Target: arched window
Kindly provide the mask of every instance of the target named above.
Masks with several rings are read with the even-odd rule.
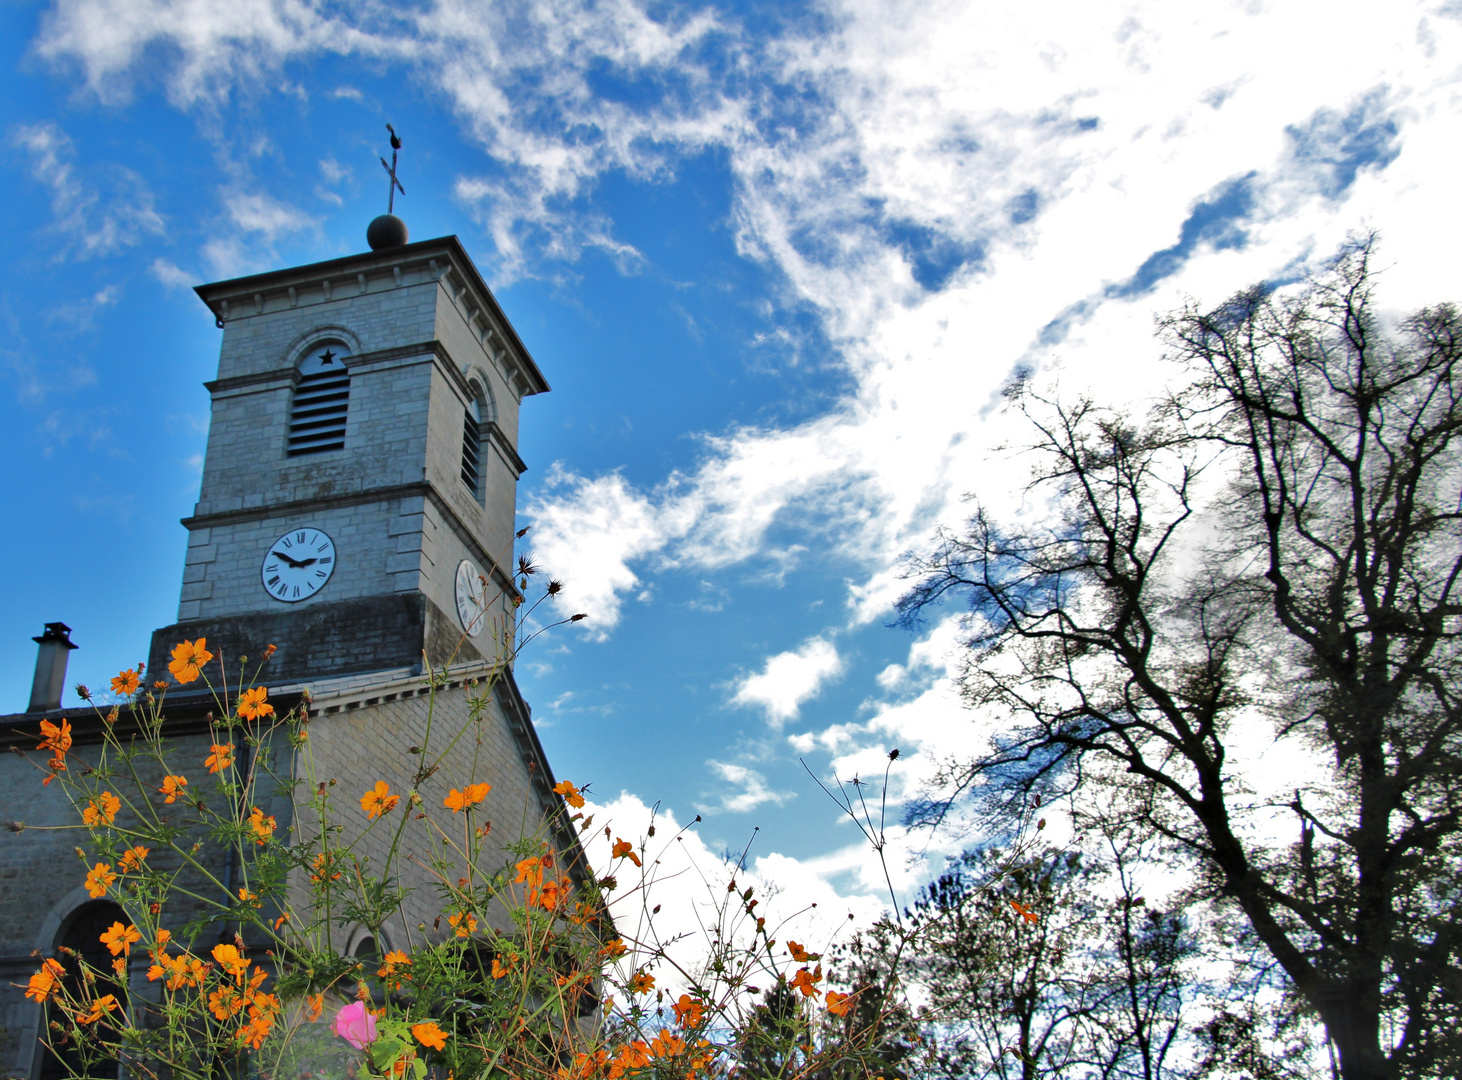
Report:
[[[480,496],[481,467],[480,469],[481,417],[480,392],[476,384],[470,384],[473,395],[464,412],[463,444],[461,466],[461,478],[476,499]]]
[[[350,380],[345,362],[349,355],[347,347],[337,341],[317,343],[299,364],[299,378],[294,391],[289,420],[287,455],[292,456],[343,449],[344,444]]]
[[[107,900],[85,904],[71,915],[57,941],[56,957],[66,969],[64,981],[71,994],[78,998],[95,1000],[109,994],[114,996],[119,1007],[126,1008],[126,978],[111,973],[113,959],[100,937],[117,921],[126,924],[129,920],[120,906]],[[39,1080],[57,1080],[70,1076],[116,1077],[120,1064],[115,1061],[93,1062],[87,1067],[73,1044],[65,1044],[44,1051]],[[82,987],[78,958],[99,974],[94,985]],[[48,1002],[43,1019],[47,1026],[55,1016],[56,1005]]]

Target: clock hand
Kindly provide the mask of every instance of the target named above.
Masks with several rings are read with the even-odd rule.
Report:
[[[317,557],[313,557],[294,563],[294,566],[301,568],[307,567],[317,562],[318,561]]]
[[[298,568],[305,565],[276,550],[271,553],[281,559],[293,568]]]

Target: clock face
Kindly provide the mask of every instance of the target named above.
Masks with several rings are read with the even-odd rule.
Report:
[[[332,540],[322,531],[312,528],[299,528],[283,534],[270,546],[263,559],[261,567],[261,581],[272,599],[288,603],[300,602],[316,594],[329,580],[335,567],[336,551]]]
[[[481,571],[473,561],[465,559],[459,563],[455,577],[455,593],[457,613],[464,631],[471,637],[476,637],[482,632],[487,620],[485,599],[486,587]]]

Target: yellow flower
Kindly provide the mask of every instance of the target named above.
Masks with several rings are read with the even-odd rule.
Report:
[[[491,785],[486,783],[468,785],[464,790],[451,789],[449,793],[444,799],[444,805],[454,813],[461,812],[482,801],[491,789]]]
[[[135,926],[131,925],[124,926],[120,921],[113,923],[110,929],[101,934],[99,940],[106,945],[110,953],[114,956],[118,956],[124,953],[130,955],[131,944],[141,940],[142,935]]]
[[[212,752],[209,757],[205,759],[205,765],[210,773],[217,773],[233,764],[233,752],[234,748],[232,744],[212,744],[211,748]]]
[[[120,695],[129,696],[137,690],[140,679],[139,672],[130,668],[123,671],[111,679],[111,687],[113,692]]]
[[[441,1050],[445,1048],[445,1041],[448,1035],[439,1028],[435,1022],[430,1021],[412,1025],[412,1033],[422,1045],[432,1049]]]
[[[39,1003],[45,1003],[55,992],[58,984],[65,975],[64,967],[55,959],[47,959],[41,969],[30,977],[28,987],[25,992],[25,996]]]
[[[572,783],[568,781],[563,781],[553,787],[553,791],[562,796],[569,805],[575,808],[581,808],[585,805],[585,801],[578,788]]]
[[[457,913],[449,917],[449,924],[454,928],[455,936],[466,937],[476,930],[478,924],[475,916],[470,913]]]
[[[172,804],[182,792],[182,788],[188,784],[186,777],[179,775],[169,775],[164,778],[163,783],[159,791],[165,795],[164,804]]]
[[[185,641],[175,647],[171,653],[173,659],[169,664],[169,670],[180,684],[187,684],[200,678],[200,669],[213,658],[213,654],[206,650],[206,638],[201,637],[194,641]]]
[[[142,846],[134,846],[124,852],[120,859],[120,868],[127,872],[134,872],[141,868],[142,863],[148,856],[150,849]]]
[[[389,794],[389,785],[384,781],[377,781],[372,789],[366,792],[360,799],[361,808],[367,815],[368,819],[374,819],[390,812],[400,802],[400,796]]]
[[[252,810],[250,817],[245,823],[253,832],[256,845],[262,846],[273,836],[276,825],[276,819],[272,816],[267,816],[257,807]]]
[[[239,716],[247,720],[256,720],[274,713],[274,707],[266,702],[267,688],[261,687],[255,687],[245,692],[239,700],[238,709]]]
[[[92,1002],[88,1009],[85,1013],[77,1012],[76,1017],[77,1022],[83,1025],[93,1023],[117,1007],[117,1003],[114,995],[109,994]]]
[[[83,821],[89,826],[109,825],[113,823],[121,807],[120,799],[108,791],[104,791],[96,798],[90,801],[83,811]]]
[[[117,875],[112,873],[110,865],[99,861],[87,875],[85,883],[87,890],[92,898],[99,898],[105,895],[110,885],[116,881]]]

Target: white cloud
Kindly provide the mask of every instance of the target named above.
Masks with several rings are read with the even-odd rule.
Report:
[[[267,242],[271,242],[281,234],[289,234],[317,226],[316,219],[264,193],[229,193],[224,198],[225,207],[233,224],[243,231],[260,233]]]
[[[719,803],[698,805],[697,809],[704,813],[716,811],[735,813],[744,813],[768,803],[779,806],[797,797],[795,792],[774,792],[767,787],[765,778],[761,773],[740,765],[710,760],[708,764],[722,780],[738,789],[731,792],[721,791]]]
[[[776,727],[797,716],[800,705],[818,694],[824,684],[842,674],[843,664],[834,644],[822,638],[814,638],[795,651],[787,651],[768,658],[761,672],[744,678],[737,687],[732,703],[764,709],[768,723]]]
[[[150,272],[164,285],[170,288],[189,288],[197,283],[197,278],[181,269],[169,260],[159,257],[150,266]]]
[[[153,207],[152,195],[135,173],[114,166],[106,177],[110,190],[104,198],[93,182],[80,177],[73,162],[75,154],[71,138],[54,122],[14,128],[11,140],[28,154],[31,176],[50,189],[54,228],[72,241],[67,253],[84,258],[105,255],[140,242],[145,237],[163,232],[163,220]]]

